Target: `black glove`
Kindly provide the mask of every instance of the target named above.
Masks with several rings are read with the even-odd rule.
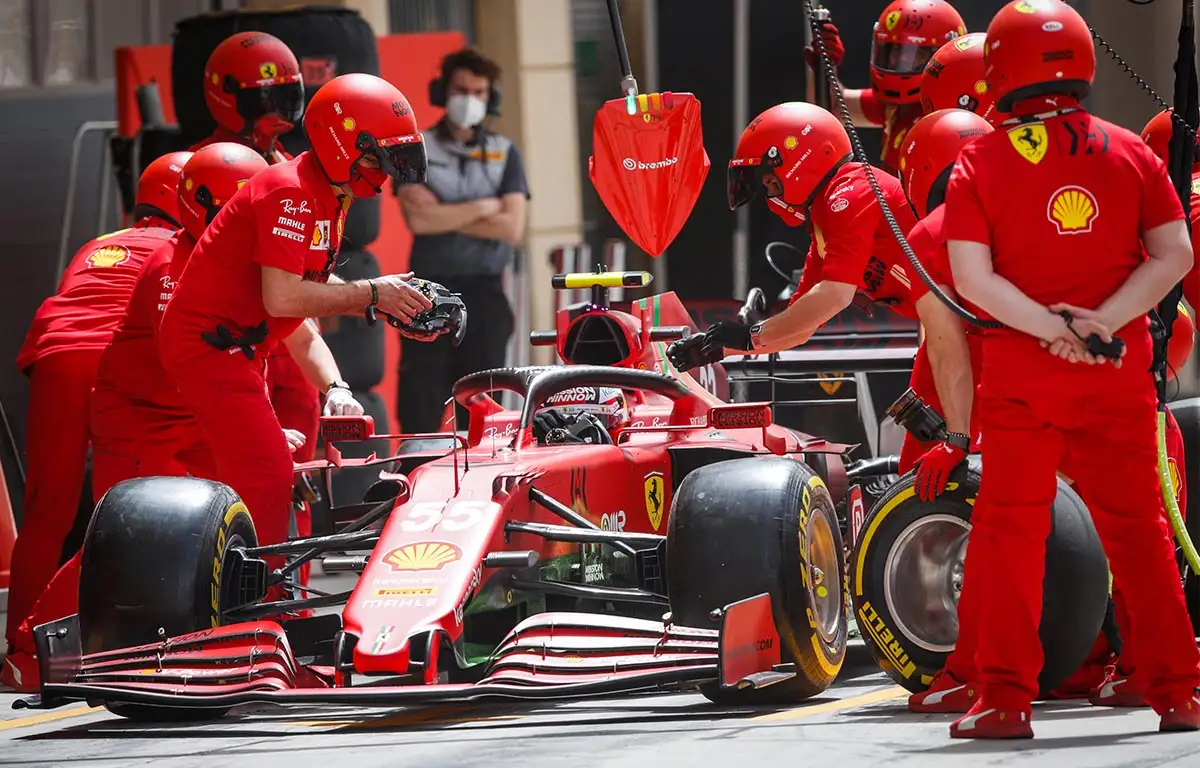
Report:
[[[555,430],[565,433],[576,421],[554,410],[535,413],[532,420],[532,431],[535,438],[539,443],[546,443],[550,433]]]
[[[705,365],[717,363],[724,358],[726,348],[742,350],[748,352],[752,351],[751,326],[735,321],[719,321],[709,328],[707,332],[673,342],[667,349],[668,360],[681,372]]]

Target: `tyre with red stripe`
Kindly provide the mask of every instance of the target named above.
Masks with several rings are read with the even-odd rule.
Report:
[[[871,508],[850,558],[849,588],[855,619],[866,646],[883,671],[899,685],[914,693],[927,689],[932,676],[942,668],[958,636],[957,600],[962,588],[962,564],[967,554],[972,508],[978,493],[981,466],[977,456],[954,472],[945,492],[930,503],[919,500],[913,491],[913,472],[901,477]],[[1101,629],[1108,602],[1108,570],[1106,556],[1087,509],[1078,495],[1059,479],[1050,536],[1047,540],[1043,611],[1040,633],[1045,657],[1040,683],[1042,696],[1065,681],[1085,660]]]

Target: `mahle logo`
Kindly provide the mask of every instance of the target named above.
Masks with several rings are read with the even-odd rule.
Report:
[[[670,167],[678,162],[678,157],[671,157],[657,162],[645,163],[639,162],[627,157],[622,162],[623,166],[627,171],[644,170],[652,170]]]

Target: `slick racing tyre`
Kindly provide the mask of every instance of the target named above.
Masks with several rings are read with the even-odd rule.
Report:
[[[228,486],[212,481],[187,477],[151,477],[125,481],[112,487],[100,500],[86,534],[81,557],[79,612],[81,644],[85,654],[156,642],[161,628],[168,638],[215,626],[220,622],[220,611],[236,601],[237,580],[232,577],[228,554],[233,547],[253,548],[258,542],[248,509]],[[180,721],[217,718],[225,714],[226,709],[194,708],[169,708],[117,703],[106,705],[115,714],[137,720]]]
[[[795,665],[797,676],[761,689],[721,690],[715,682],[700,689],[709,700],[723,704],[765,704],[803,701],[826,690],[841,670],[848,641],[842,540],[834,507],[823,481],[807,466],[787,458],[759,457],[724,461],[696,469],[685,477],[676,492],[669,518],[667,540],[667,575],[673,624],[713,629],[710,611],[761,593],[769,593],[783,662]]]
[[[1179,510],[1184,516],[1189,535],[1194,545],[1200,548],[1200,487],[1195,484],[1200,475],[1200,398],[1190,398],[1168,404],[1180,428],[1184,442],[1184,467],[1176,467],[1175,472],[1181,472],[1180,479],[1185,483],[1187,478],[1192,478],[1193,488],[1187,488],[1187,508]],[[1185,595],[1195,631],[1200,637],[1200,578],[1189,570],[1185,583]]]
[[[945,492],[932,502],[921,502],[913,493],[913,472],[902,477],[872,508],[865,520],[859,541],[850,557],[849,589],[858,626],[872,657],[895,682],[913,693],[924,691],[953,648],[958,634],[957,601],[962,588],[962,564],[966,554],[972,507],[979,488],[980,462],[975,456],[954,472]],[[1060,479],[1050,535],[1047,540],[1042,623],[1040,629],[1045,658],[1040,680],[1042,697],[1067,679],[1085,660],[1101,629],[1108,602],[1107,559],[1083,501]]]

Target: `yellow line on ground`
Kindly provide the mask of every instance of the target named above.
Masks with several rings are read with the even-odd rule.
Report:
[[[6,720],[0,720],[0,731],[26,727],[68,718],[75,717],[102,711],[104,707],[89,707],[85,706],[47,712],[26,717]]]
[[[749,718],[752,722],[765,722],[795,720],[817,715],[846,710],[861,706],[902,699],[908,696],[909,692],[898,686],[893,686],[886,689],[856,696],[809,706],[805,706],[792,709]]]

